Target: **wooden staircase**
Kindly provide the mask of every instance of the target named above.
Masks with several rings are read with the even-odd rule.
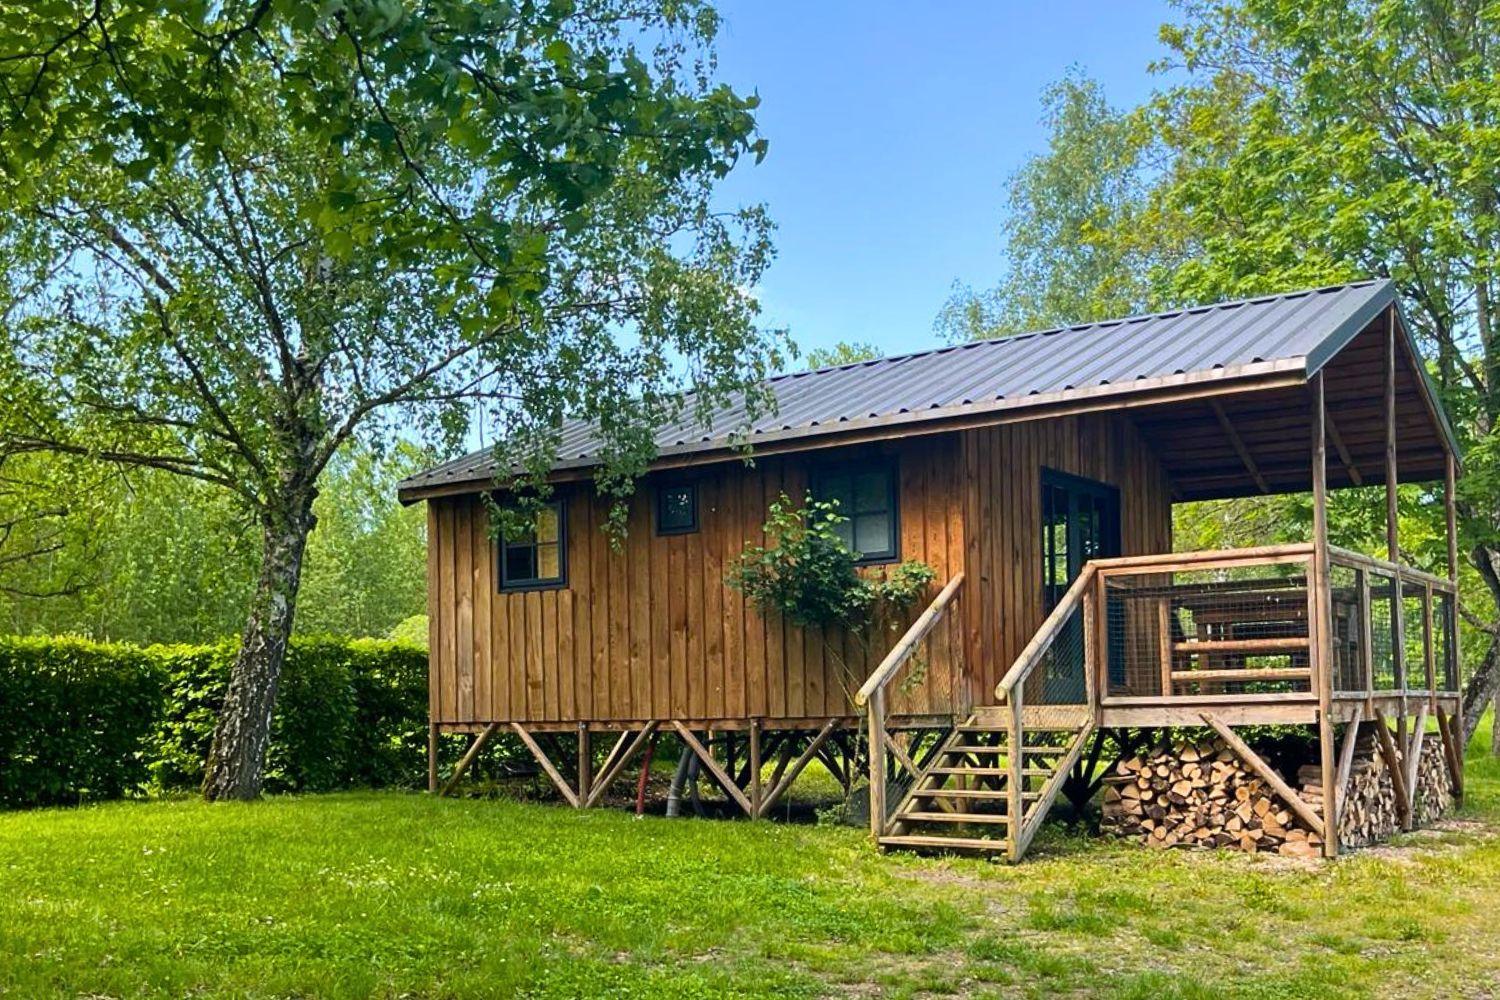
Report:
[[[976,710],[943,739],[896,806],[878,843],[884,848],[989,853],[1017,860],[1057,796],[1069,769],[1073,766],[1094,727],[1090,719],[1077,726],[1060,723],[1021,727],[1019,760],[1012,752],[1010,710],[1004,706],[989,706]]]
[[[1094,633],[1099,606],[1095,592],[1097,567],[1090,561],[1045,620],[995,688],[996,703],[974,709],[934,745],[908,730],[892,733],[887,707],[888,691],[917,648],[957,601],[964,575],[958,572],[899,640],[855,695],[854,702],[866,709],[870,772],[870,815],[872,836],[883,849],[980,851],[1019,861],[1099,723]],[[903,772],[908,786],[897,785]]]

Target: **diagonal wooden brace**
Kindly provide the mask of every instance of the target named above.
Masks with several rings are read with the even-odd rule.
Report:
[[[682,722],[674,720],[672,724],[681,739],[690,748],[734,802],[749,816],[754,818],[754,811],[749,800],[698,739]]]

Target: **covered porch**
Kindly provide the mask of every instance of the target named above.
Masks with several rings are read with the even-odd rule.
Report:
[[[1116,556],[1098,548],[1098,516],[1081,530],[1063,525],[1069,547],[1096,545],[992,693],[984,690],[959,708],[952,735],[929,741],[901,733],[902,682],[930,624],[920,619],[861,690],[871,742],[872,829],[884,845],[930,847],[942,844],[919,825],[972,824],[976,804],[993,798],[993,822],[1003,837],[966,841],[1019,859],[1065,782],[1090,779],[1102,731],[1207,726],[1257,771],[1316,835],[1325,855],[1339,853],[1338,823],[1359,733],[1372,737],[1391,775],[1403,827],[1412,823],[1417,765],[1426,740],[1439,741],[1455,794],[1462,795],[1461,676],[1457,634],[1456,444],[1394,301],[1366,317],[1348,338],[1307,357],[1305,369],[1269,374],[1256,386],[1197,388],[1167,400],[1123,406],[1170,476],[1174,503],[1293,492],[1309,495],[1312,519],[1307,541],[1236,549]],[[1312,726],[1328,817],[1298,794],[1234,732],[1251,724]],[[1384,487],[1385,553],[1361,553],[1330,543],[1329,491],[1356,486]],[[1400,537],[1396,488],[1403,482],[1428,484],[1445,511],[1446,551],[1440,566],[1413,566]],[[962,585],[930,608],[936,620]],[[964,814],[956,821],[938,808]]]

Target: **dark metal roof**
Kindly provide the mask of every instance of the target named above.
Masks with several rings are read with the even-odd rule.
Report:
[[[707,427],[687,420],[661,428],[655,437],[661,457],[729,448],[736,432],[750,444],[837,433],[883,424],[911,423],[1221,379],[1285,372],[1311,376],[1396,299],[1391,281],[1376,280],[1027,333],[775,377],[770,380],[776,407],[749,422],[739,401],[717,412]],[[413,476],[399,484],[403,495],[458,484],[488,482],[496,475],[492,452],[483,449]],[[600,442],[592,427],[578,420],[564,425],[555,470],[597,465]]]

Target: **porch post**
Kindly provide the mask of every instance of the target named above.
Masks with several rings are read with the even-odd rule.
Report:
[[[1394,305],[1388,309],[1385,360],[1385,461],[1386,527],[1388,560],[1398,566],[1402,563],[1399,544],[1397,491],[1398,483],[1395,406],[1396,386],[1396,311]],[[1392,657],[1399,701],[1397,726],[1399,745],[1405,747],[1407,734],[1406,695],[1407,682],[1405,658],[1404,586],[1398,570],[1393,581],[1392,613]]]
[[[1327,509],[1327,435],[1324,375],[1320,371],[1313,380],[1312,422],[1313,556],[1309,566],[1309,650],[1313,681],[1319,701],[1318,721],[1320,761],[1322,778],[1323,852],[1328,858],[1338,855],[1338,814],[1335,734],[1332,716],[1332,660],[1330,626],[1330,572]]]

